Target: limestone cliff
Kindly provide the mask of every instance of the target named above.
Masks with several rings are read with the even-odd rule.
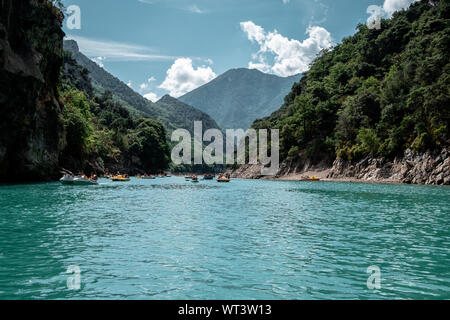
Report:
[[[439,152],[435,152],[415,153],[409,149],[405,152],[403,156],[392,159],[367,157],[360,161],[355,162],[336,159],[332,166],[322,163],[314,165],[308,162],[299,162],[285,161],[280,164],[280,168],[276,176],[261,176],[261,165],[244,165],[230,172],[232,177],[236,178],[255,179],[276,179],[297,180],[301,177],[311,174],[322,178],[322,180],[341,181],[382,182],[414,184],[445,185],[450,185],[450,148],[444,148]]]
[[[367,158],[355,163],[347,161],[336,160],[328,175],[328,178],[353,178],[364,181],[386,181],[402,183],[443,185],[450,185],[450,150],[447,148],[438,153],[427,152],[422,154],[414,153],[408,148],[403,157],[399,157],[392,160],[387,160],[383,158]]]
[[[47,0],[1,0],[0,5],[0,108],[1,112],[0,121],[0,181],[24,181],[54,178],[58,171],[58,157],[60,148],[62,128],[60,119],[61,107],[58,101],[57,87],[62,61],[62,41],[64,34],[61,29],[62,13]]]

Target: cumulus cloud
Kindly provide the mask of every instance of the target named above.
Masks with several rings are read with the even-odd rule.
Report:
[[[252,56],[252,61],[249,62],[249,68],[258,69],[263,72],[270,73],[285,77],[301,73],[307,71],[311,62],[321,50],[332,47],[332,38],[330,33],[324,28],[317,26],[309,27],[306,31],[308,38],[301,42],[294,39],[289,39],[280,34],[275,30],[271,32],[266,32],[262,27],[257,25],[251,21],[241,22],[241,29],[246,33],[250,41],[259,45],[259,51]],[[273,59],[273,63],[268,63],[269,59]]]
[[[266,37],[264,29],[260,26],[257,25],[251,21],[247,21],[245,22],[241,22],[240,25],[242,30],[246,33],[247,33],[248,39],[253,42],[257,42],[258,44],[262,45]]]
[[[203,66],[201,67],[195,68],[192,63],[192,59],[188,58],[178,58],[167,72],[167,75],[165,79],[159,87],[160,88],[169,91],[171,96],[178,97],[197,88],[202,85],[209,82],[217,76],[210,67]]]
[[[151,101],[155,103],[156,102],[161,98],[159,97],[158,97],[156,93],[151,92],[143,95],[146,99]]]
[[[372,5],[367,8],[367,12],[370,16],[367,21],[369,24],[379,17],[383,17],[388,18],[392,17],[393,13],[400,10],[406,9],[413,3],[420,0],[385,0],[382,6]]]

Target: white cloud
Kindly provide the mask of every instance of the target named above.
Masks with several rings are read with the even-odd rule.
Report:
[[[240,25],[242,30],[247,33],[248,39],[253,42],[256,41],[260,46],[263,42],[266,36],[265,37],[265,32],[263,28],[255,24],[251,21],[246,21],[248,22],[241,22]]]
[[[373,22],[377,17],[384,17],[388,18],[392,17],[393,13],[400,10],[406,9],[413,3],[420,0],[385,0],[382,6],[372,5],[367,8],[367,12],[370,16],[367,21],[369,23]]]
[[[156,102],[161,98],[157,96],[158,95],[152,92],[149,93],[143,95],[146,99],[151,101],[155,103]]]
[[[413,2],[420,1],[418,0],[385,0],[384,4],[383,5],[383,9],[390,17],[395,12],[404,9],[408,8]]]
[[[290,0],[282,0],[283,4],[286,4],[290,2]]]
[[[307,71],[311,62],[321,50],[332,47],[332,41],[331,34],[324,28],[317,26],[309,27],[306,32],[309,37],[302,42],[294,39],[289,39],[279,34],[277,30],[266,33],[264,29],[250,21],[246,22],[241,22],[241,27],[243,31],[247,33],[248,39],[253,42],[257,42],[260,48],[258,52],[252,56],[252,61],[249,62],[249,68],[256,68],[263,72],[276,74],[284,77],[293,75]],[[268,58],[273,58],[273,65],[267,62]]]
[[[140,84],[139,87],[139,92],[142,93],[146,91],[151,85],[152,87],[152,82],[156,81],[156,78],[152,76],[151,77],[147,79],[147,81]]]
[[[209,82],[217,76],[210,67],[203,66],[203,67],[194,68],[192,64],[192,59],[188,58],[178,58],[167,72],[167,76],[159,88],[169,91],[171,96],[178,97],[197,88],[202,85]]]
[[[127,86],[131,88],[132,88],[132,81],[130,81],[132,80],[128,81]]]
[[[90,57],[102,57],[111,61],[138,61],[161,60],[172,60],[177,57],[154,54],[152,48],[143,46],[123,43],[92,39],[78,36],[68,35],[67,39],[75,40],[77,42],[81,52]]]
[[[94,61],[96,63],[102,68],[104,67],[104,63],[103,63],[105,59],[105,57],[104,57],[98,56],[100,57],[95,57],[90,60]]]

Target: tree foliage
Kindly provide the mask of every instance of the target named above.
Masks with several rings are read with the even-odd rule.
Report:
[[[392,19],[382,21],[381,30],[372,30],[364,25],[359,25],[357,33],[345,39],[333,49],[322,52],[312,64],[310,69],[286,98],[283,106],[269,117],[254,122],[253,128],[279,128],[281,133],[281,152],[283,158],[300,159],[307,150],[314,150],[316,157],[332,159],[336,157],[347,159],[358,159],[369,155],[392,157],[401,154],[408,148],[420,151],[437,149],[449,144],[450,110],[450,65],[449,61],[450,43],[450,1],[421,1],[413,4],[408,10],[396,12]]]
[[[155,172],[166,169],[169,163],[169,149],[166,138],[166,132],[162,124],[154,120],[135,117],[115,99],[110,91],[106,91],[100,96],[95,96],[86,70],[78,65],[68,54],[64,59],[65,63],[59,88],[63,107],[62,120],[64,124],[65,134],[63,157],[82,161],[86,159],[98,159],[107,166],[119,166],[123,168],[137,168],[142,171]]]

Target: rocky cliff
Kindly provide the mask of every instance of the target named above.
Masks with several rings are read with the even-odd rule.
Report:
[[[365,181],[385,181],[403,183],[421,184],[450,185],[450,149],[446,148],[439,153],[434,153],[428,152],[420,154],[414,153],[408,148],[403,157],[396,158],[393,160],[387,160],[383,158],[367,158],[355,163],[340,160],[336,160],[328,174],[328,178],[336,179],[343,178],[353,178]]]
[[[62,62],[62,41],[64,34],[61,29],[62,13],[47,0],[1,0],[0,5],[0,108],[1,112],[0,123],[0,181],[18,181],[47,179],[56,175],[58,168],[58,157],[60,146],[62,127],[60,119],[61,107],[58,101],[57,89],[58,79]]]
[[[392,160],[381,158],[372,158],[368,157],[358,162],[347,161],[336,159],[331,167],[324,162],[316,165],[306,162],[299,162],[285,161],[280,164],[280,168],[276,176],[261,176],[261,165],[244,165],[230,172],[232,177],[236,178],[255,179],[267,179],[298,180],[304,176],[314,175],[328,181],[349,181],[372,182],[382,182],[416,184],[441,185],[450,185],[450,148],[445,148],[440,152],[413,153],[409,148],[402,157],[398,157]]]

